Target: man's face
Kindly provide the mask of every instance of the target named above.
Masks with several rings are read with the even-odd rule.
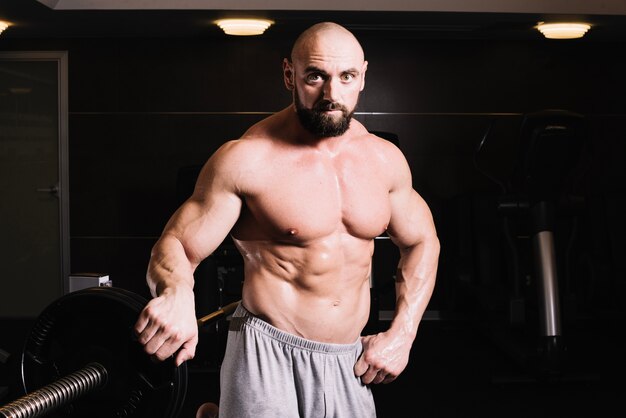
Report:
[[[302,54],[294,58],[293,62],[285,61],[285,76],[290,78],[292,85],[295,107],[301,123],[309,131],[318,137],[329,137],[342,135],[349,128],[351,119],[357,105],[360,93],[364,86],[364,77],[368,62],[363,61],[362,51],[351,42],[343,42],[339,39],[321,39],[316,42],[311,43]]]

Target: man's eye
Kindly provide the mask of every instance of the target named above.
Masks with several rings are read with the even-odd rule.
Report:
[[[307,74],[306,80],[310,82],[313,82],[321,80],[321,76],[318,74],[309,74],[308,76]]]
[[[342,80],[345,81],[350,81],[354,79],[356,77],[352,74],[348,73],[342,75]]]

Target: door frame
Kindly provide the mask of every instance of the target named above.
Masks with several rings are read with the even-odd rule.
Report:
[[[0,60],[11,61],[52,61],[57,63],[58,87],[57,99],[58,103],[58,170],[59,180],[58,189],[59,211],[60,263],[61,275],[63,282],[63,294],[69,293],[70,257],[69,193],[69,155],[68,132],[68,51],[0,51]]]

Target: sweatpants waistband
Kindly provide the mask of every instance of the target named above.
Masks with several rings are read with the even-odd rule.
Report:
[[[299,348],[310,351],[333,354],[350,353],[354,353],[360,349],[361,345],[360,337],[355,343],[347,344],[324,343],[303,338],[281,330],[249,312],[244,306],[240,303],[233,314],[229,328],[230,331],[239,331],[246,326],[253,328],[267,335],[274,340]]]

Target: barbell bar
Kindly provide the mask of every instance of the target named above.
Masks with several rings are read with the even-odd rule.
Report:
[[[106,384],[107,376],[107,371],[100,363],[91,363],[84,368],[75,372],[18,399],[1,408],[0,409],[0,416],[7,418],[32,418],[41,416],[69,403],[78,398],[92,391],[102,387]]]

